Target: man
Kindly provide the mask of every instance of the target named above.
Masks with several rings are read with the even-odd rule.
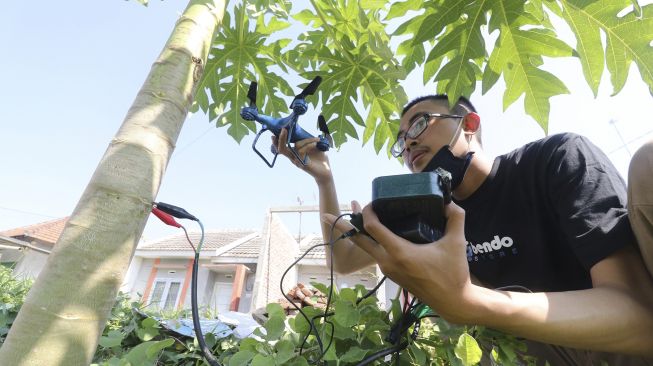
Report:
[[[360,235],[335,243],[332,261],[337,272],[348,273],[377,262],[385,275],[429,305],[444,318],[454,323],[484,325],[535,341],[567,347],[552,347],[538,343],[528,346],[536,356],[549,360],[550,364],[590,364],[604,360],[611,364],[648,364],[641,356],[653,359],[653,279],[647,271],[634,239],[626,213],[624,184],[607,158],[585,138],[571,134],[554,135],[492,160],[483,153],[480,138],[480,119],[467,99],[461,99],[450,111],[446,95],[419,98],[408,104],[402,114],[397,141],[393,146],[393,154],[401,156],[411,172],[420,172],[427,167],[441,166],[452,173],[453,203],[445,208],[448,220],[444,238],[434,243],[419,246],[400,238],[380,223],[370,204],[362,210],[366,230],[373,239]],[[336,191],[327,157],[314,148],[315,140],[300,141],[296,146],[301,154],[308,153],[311,163],[304,167],[285,148],[286,134],[281,134],[278,142],[279,150],[315,178],[318,185],[325,239],[338,213]],[[527,287],[532,293],[497,290],[506,286]],[[350,230],[351,225],[341,219],[336,226],[341,233]],[[353,209],[357,212],[361,208],[354,202]],[[623,357],[615,354],[628,354],[636,357]],[[585,352],[578,349],[613,353]]]

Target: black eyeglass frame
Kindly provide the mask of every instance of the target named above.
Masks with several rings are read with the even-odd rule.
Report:
[[[464,116],[448,114],[436,113],[421,113],[412,119],[408,128],[404,134],[398,135],[396,140],[391,147],[390,151],[392,155],[396,158],[400,158],[405,150],[405,141],[406,137],[413,139],[418,137],[426,130],[429,125],[428,121],[432,118],[440,119],[449,118],[458,118],[462,119]],[[419,131],[411,131],[420,117],[426,121],[423,126]]]

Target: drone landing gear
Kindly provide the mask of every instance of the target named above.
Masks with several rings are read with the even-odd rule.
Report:
[[[255,147],[259,138],[263,133],[270,129],[264,127],[257,133],[253,142],[252,148],[261,159],[271,168],[273,167],[279,154],[278,150],[274,144],[270,145],[270,150],[274,157],[271,162]],[[288,130],[288,139],[286,143],[287,147],[300,162],[301,164],[305,166],[308,164],[309,160],[308,153],[302,158],[295,148],[290,143],[293,137],[295,128],[294,129],[294,123]],[[323,151],[320,142],[318,142],[318,148]]]

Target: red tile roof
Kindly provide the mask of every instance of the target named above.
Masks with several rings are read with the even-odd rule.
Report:
[[[12,229],[0,232],[0,236],[12,237],[16,238],[20,237],[24,237],[28,239],[27,241],[36,240],[49,244],[54,245],[60,236],[69,217],[65,217],[63,218],[57,219],[31,225]]]

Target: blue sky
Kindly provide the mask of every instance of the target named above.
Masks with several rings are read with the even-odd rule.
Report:
[[[0,59],[0,168],[3,173],[0,182],[0,230],[31,224],[68,215],[72,212],[109,142],[116,132],[151,66],[161,50],[185,4],[177,1],[154,1],[146,8],[133,1],[93,2],[77,0],[62,2],[8,2],[0,16],[0,42],[3,46],[3,55]],[[261,228],[268,207],[297,205],[299,199],[306,205],[317,204],[317,189],[312,179],[281,158],[273,170],[268,168],[250,148],[254,135],[247,135],[239,146],[223,129],[215,129],[201,113],[187,118],[156,199],[180,205],[200,218],[208,229],[235,228]],[[648,90],[633,67],[626,87],[618,96],[610,97],[612,90],[606,75],[596,100],[584,81],[578,60],[569,59],[545,64],[569,86],[571,94],[552,98],[550,133],[572,131],[586,135],[607,153],[622,174],[626,173],[629,156],[653,130],[653,104]],[[540,127],[524,113],[521,99],[504,112],[502,108],[503,86],[499,85],[485,95],[475,94],[471,97],[482,117],[484,146],[490,154],[497,155],[544,136]],[[407,173],[404,168],[384,155],[377,156],[370,145],[362,146],[359,141],[351,141],[342,148],[329,152],[342,204],[354,199],[366,203],[371,197],[371,180],[376,176]],[[432,86],[423,87],[418,71],[404,85],[411,98],[432,92]],[[145,228],[144,239],[153,239],[176,232],[155,220],[150,220]],[[319,230],[317,215],[305,214],[302,219],[302,233]],[[293,231],[298,230],[298,215],[286,215],[282,218]],[[308,126],[313,126],[315,118],[307,115]]]

